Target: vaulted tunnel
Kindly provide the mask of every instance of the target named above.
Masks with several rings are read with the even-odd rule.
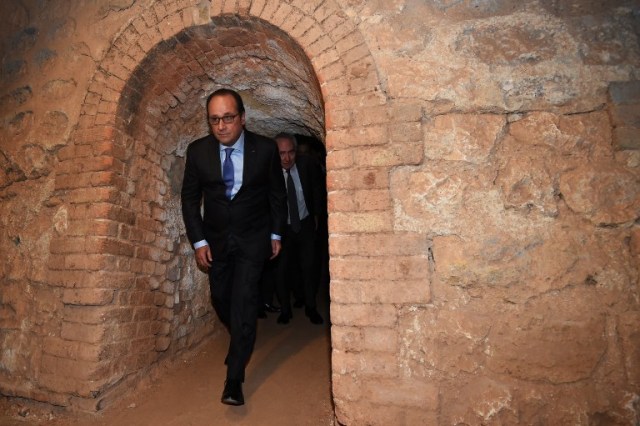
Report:
[[[136,68],[122,91],[115,123],[125,151],[123,194],[119,202],[130,218],[119,236],[134,246],[129,272],[135,274],[136,296],[122,294],[120,304],[147,311],[149,336],[139,336],[149,352],[132,361],[126,361],[124,375],[135,371],[164,352],[173,353],[200,340],[211,329],[213,312],[208,297],[208,283],[206,275],[197,270],[182,224],[179,196],[184,164],[184,153],[189,142],[207,134],[205,103],[207,95],[221,87],[233,88],[242,95],[246,107],[247,129],[271,137],[284,130],[324,142],[324,120],[323,103],[319,85],[310,63],[302,49],[278,28],[258,19],[225,16],[212,19],[210,24],[187,28],[175,36],[156,45]],[[154,348],[149,339],[156,335]]]

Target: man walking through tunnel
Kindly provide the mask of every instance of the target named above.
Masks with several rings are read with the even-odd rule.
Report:
[[[277,262],[276,272],[278,297],[281,304],[281,313],[278,319],[278,323],[287,324],[292,317],[290,299],[290,286],[294,283],[294,287],[300,287],[300,298],[304,301],[305,313],[313,324],[323,324],[323,319],[317,310],[316,297],[318,290],[318,280],[315,267],[317,263],[316,252],[316,243],[322,195],[321,176],[320,166],[310,157],[296,155],[297,144],[294,136],[287,133],[280,133],[275,137],[280,157],[283,177],[287,190],[288,218],[287,225],[282,242],[282,253]],[[292,277],[292,265],[295,261],[299,267],[300,275],[300,283]]]
[[[206,105],[210,134],[191,143],[187,148],[185,170],[181,194],[182,212],[188,238],[195,250],[195,256],[198,267],[208,272],[213,307],[230,334],[230,346],[225,360],[227,374],[221,402],[231,405],[244,405],[242,387],[245,377],[245,367],[253,351],[256,337],[259,283],[264,263],[269,258],[275,258],[281,250],[281,239],[287,219],[285,186],[282,177],[278,152],[275,144],[272,140],[245,130],[245,112],[242,99],[238,93],[229,89],[219,89],[209,96]],[[201,214],[201,201],[204,208]]]

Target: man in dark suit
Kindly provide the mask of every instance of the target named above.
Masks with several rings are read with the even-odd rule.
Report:
[[[276,271],[277,281],[277,292],[281,305],[281,312],[277,323],[287,324],[292,316],[290,300],[290,281],[293,262],[297,262],[299,269],[306,315],[313,324],[322,324],[323,320],[316,307],[316,299],[318,288],[318,279],[314,275],[317,258],[316,242],[319,216],[319,210],[322,206],[322,193],[321,170],[319,166],[311,157],[301,156],[296,156],[296,141],[294,136],[286,133],[280,133],[275,138],[279,152],[282,170],[281,178],[286,184],[288,196],[288,206],[289,212],[286,230],[282,238],[282,251],[277,263]]]
[[[253,351],[256,335],[259,281],[264,263],[269,258],[275,258],[281,250],[281,239],[286,221],[286,194],[281,172],[278,153],[273,141],[244,129],[245,111],[241,97],[231,89],[219,89],[207,98],[207,115],[211,134],[188,145],[181,196],[183,217],[188,237],[194,248],[197,265],[208,272],[213,305],[221,321],[230,332],[230,344],[226,359],[227,375],[221,402],[231,405],[244,405],[242,386],[245,376],[245,367]]]

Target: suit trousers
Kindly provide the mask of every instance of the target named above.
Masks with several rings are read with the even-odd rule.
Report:
[[[225,362],[227,366],[227,380],[245,380],[245,368],[250,358],[254,348],[256,337],[259,282],[265,261],[257,261],[247,258],[231,241],[228,254],[219,258],[214,257],[209,272],[209,281],[213,306],[222,323],[226,326],[230,334],[230,344]]]
[[[308,216],[301,222],[301,230],[297,233],[293,232],[289,224],[282,238],[282,249],[277,261],[276,272],[276,290],[283,312],[291,312],[290,295],[291,291],[295,290],[295,286],[301,286],[305,307],[309,309],[316,309],[316,296],[318,289],[318,280],[315,276],[317,258],[316,253],[316,233],[314,217]],[[300,274],[299,281],[294,279],[298,277],[293,273],[297,265]]]

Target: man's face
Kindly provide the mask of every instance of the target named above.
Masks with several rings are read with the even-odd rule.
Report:
[[[281,163],[282,168],[287,170],[291,168],[295,163],[296,153],[295,148],[293,143],[290,139],[286,138],[277,138],[276,140],[278,147]]]
[[[209,125],[213,134],[221,144],[228,146],[234,144],[242,133],[245,122],[245,113],[239,114],[237,105],[232,95],[221,95],[219,96],[214,96],[210,101],[207,107]],[[228,121],[233,116],[231,123],[225,123],[223,119],[225,116]],[[214,121],[219,121],[215,125]]]

